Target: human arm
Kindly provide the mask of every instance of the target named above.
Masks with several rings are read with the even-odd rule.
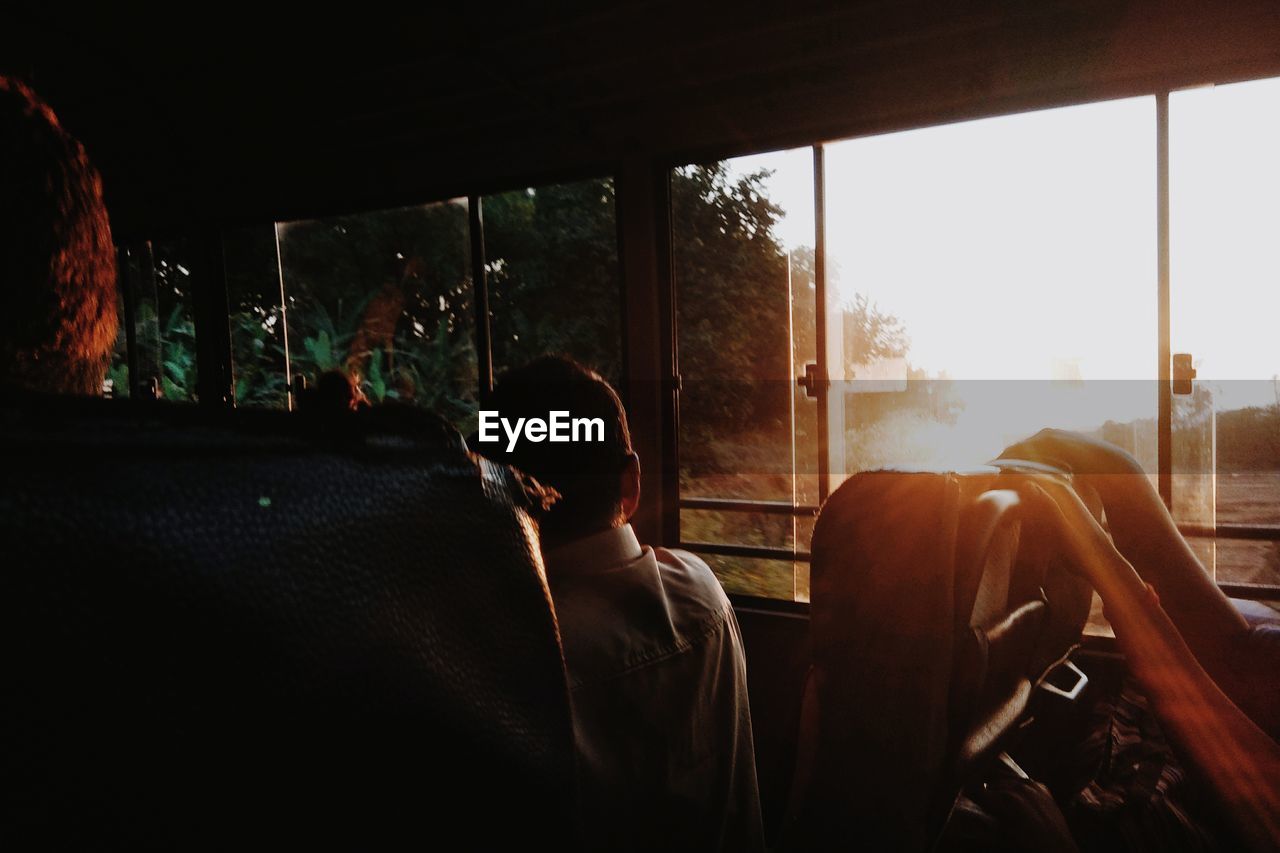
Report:
[[[1086,575],[1101,597],[1131,671],[1141,685],[1169,737],[1190,768],[1204,779],[1228,822],[1249,850],[1280,850],[1280,748],[1219,687],[1202,666],[1146,584],[1089,513],[1072,487],[1055,478],[1030,476],[1020,485],[1019,491],[1047,527],[1073,566]]]

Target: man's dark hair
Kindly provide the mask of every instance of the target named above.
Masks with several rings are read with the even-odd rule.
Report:
[[[21,82],[0,75],[0,382],[40,391],[99,394],[117,333],[117,302],[114,253],[100,180],[80,144],[62,129],[51,109]]]
[[[603,441],[554,443],[547,441],[534,443],[522,437],[508,453],[506,435],[497,443],[473,443],[473,448],[490,459],[512,465],[559,492],[560,498],[542,520],[543,536],[563,540],[614,527],[621,519],[621,473],[633,454],[625,410],[615,390],[598,373],[564,356],[543,356],[501,375],[490,400],[484,407],[513,423],[519,418],[548,418],[551,411],[567,411],[570,418],[602,419],[604,426]]]
[[[306,388],[298,395],[298,410],[305,414],[334,415],[351,412],[368,406],[368,402],[354,378],[343,370],[332,369],[322,373],[317,377],[314,385]]]

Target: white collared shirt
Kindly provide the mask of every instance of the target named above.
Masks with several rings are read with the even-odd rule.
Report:
[[[586,842],[591,849],[698,850],[764,850],[741,633],[728,599],[706,563],[690,553],[641,546],[629,524],[549,549],[544,555],[569,675]]]

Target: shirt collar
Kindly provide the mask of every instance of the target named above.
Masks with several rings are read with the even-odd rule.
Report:
[[[544,562],[549,573],[565,574],[593,570],[603,570],[634,561],[643,556],[643,550],[630,524],[620,526],[588,535],[548,550],[544,552]]]

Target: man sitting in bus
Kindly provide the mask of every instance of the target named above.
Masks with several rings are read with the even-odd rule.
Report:
[[[62,129],[50,108],[22,83],[0,75],[0,385],[50,393],[101,394],[105,372],[117,334],[117,312],[114,253],[100,180],[80,144]]]
[[[495,389],[472,447],[491,459],[513,465],[558,491],[562,499],[541,519],[542,551],[563,645],[571,692],[584,834],[592,849],[637,849],[762,850],[763,842],[742,642],[734,612],[708,565],[689,553],[641,545],[628,522],[640,501],[640,463],[631,446],[626,414],[615,391],[600,375],[566,358],[544,357],[505,374]]]

